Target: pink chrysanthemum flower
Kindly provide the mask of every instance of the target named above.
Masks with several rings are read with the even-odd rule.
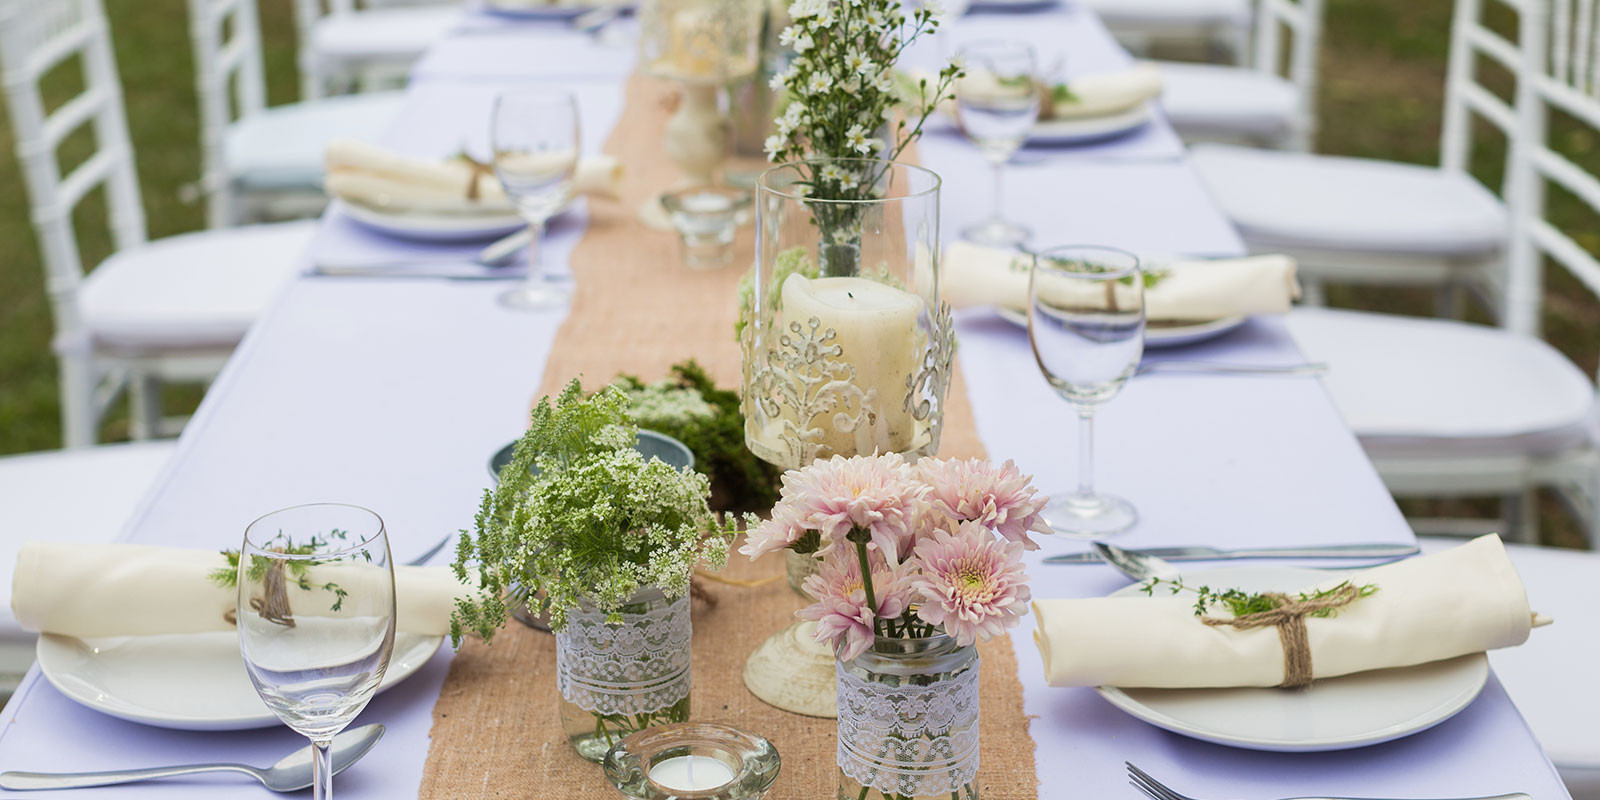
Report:
[[[964,522],[952,533],[938,530],[917,542],[913,561],[921,570],[908,583],[923,596],[916,615],[928,623],[941,626],[962,646],[1000,634],[1025,614],[1031,595],[1021,561],[1023,546],[1020,542],[1004,542],[995,538],[988,528],[977,522]]]
[[[820,533],[818,554],[826,554],[855,528],[869,532],[871,546],[895,564],[908,554],[914,519],[927,488],[915,479],[911,469],[897,453],[880,456],[835,457],[782,475],[781,499],[774,510],[772,523],[740,551],[753,557],[788,546],[807,530]]]
[[[1038,549],[1038,545],[1028,536],[1029,532],[1050,533],[1051,529],[1040,515],[1047,499],[1036,495],[1030,476],[1022,474],[1010,459],[1000,466],[982,459],[924,460],[918,464],[919,477],[932,488],[927,499],[938,510],[957,522],[976,522],[997,532],[1008,540],[1022,543],[1026,550]]]
[[[828,643],[840,658],[848,660],[868,650],[874,641],[874,619],[894,619],[905,612],[911,599],[912,589],[904,569],[892,567],[874,555],[871,568],[877,609],[869,609],[858,563],[854,558],[837,558],[824,561],[817,573],[807,578],[803,588],[818,602],[796,612],[797,617],[817,622],[816,640]]]

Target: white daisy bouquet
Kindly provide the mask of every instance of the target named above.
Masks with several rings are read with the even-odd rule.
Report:
[[[946,65],[933,80],[919,79],[914,88],[897,86],[893,69],[902,55],[917,39],[938,29],[940,10],[933,0],[908,12],[898,0],[795,0],[788,10],[793,22],[781,34],[780,42],[796,53],[786,70],[773,75],[771,87],[788,95],[789,103],[774,121],[775,131],[764,143],[770,160],[777,163],[805,160],[876,159],[894,162],[920,134],[924,123],[942,98],[948,96],[959,71],[955,64]],[[882,165],[875,174],[859,160],[822,164],[811,177],[810,194],[821,199],[843,200],[868,198],[882,174]],[[906,113],[896,121],[895,109],[904,106]]]
[[[1037,548],[1028,533],[1050,531],[1040,515],[1046,502],[1010,460],[999,466],[983,460],[921,460],[913,467],[897,455],[836,457],[784,474],[782,496],[769,519],[752,527],[740,552],[753,558],[787,548],[820,559],[819,571],[805,581],[804,589],[818,601],[796,615],[817,622],[817,639],[830,643],[840,658],[848,660],[870,649],[876,637],[921,638],[944,632],[964,646],[1003,632],[1026,613],[1031,596],[1021,558],[1022,551]]]

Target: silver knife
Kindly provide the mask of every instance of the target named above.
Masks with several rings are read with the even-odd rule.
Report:
[[[1149,548],[1135,551],[1171,561],[1187,561],[1278,558],[1398,558],[1418,554],[1419,548],[1413,545],[1375,543],[1303,547],[1229,549],[1206,546],[1182,546]],[[1046,556],[1043,561],[1050,564],[1068,564],[1101,563],[1100,555],[1091,551]]]

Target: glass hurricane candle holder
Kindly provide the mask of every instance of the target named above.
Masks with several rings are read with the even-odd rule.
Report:
[[[602,766],[608,780],[626,797],[644,800],[757,800],[765,796],[778,775],[782,763],[776,748],[765,738],[725,725],[705,723],[684,723],[660,726],[628,735],[607,753]]]
[[[877,453],[934,454],[938,447],[956,337],[948,308],[939,298],[939,176],[914,165],[870,159],[841,159],[787,163],[763,173],[757,187],[757,260],[752,280],[743,294],[740,336],[743,349],[745,438],[747,446],[761,459],[785,468],[800,468],[819,458]]]

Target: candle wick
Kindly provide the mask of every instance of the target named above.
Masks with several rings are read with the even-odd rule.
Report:
[[[852,299],[853,299],[853,293],[848,291],[847,292],[847,296]]]

